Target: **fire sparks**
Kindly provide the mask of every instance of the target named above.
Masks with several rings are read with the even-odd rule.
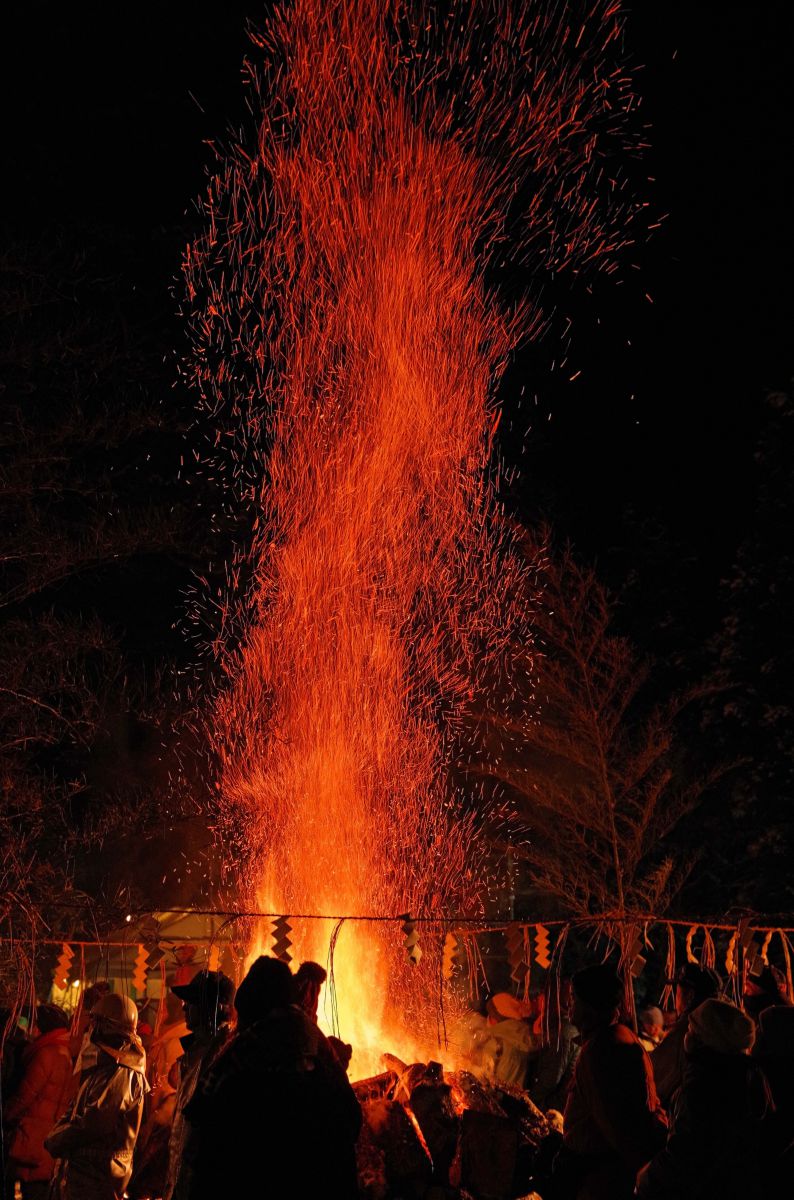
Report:
[[[589,5],[575,23],[568,7],[470,2],[428,6],[370,0],[296,0],[254,37],[255,54],[245,70],[255,130],[222,155],[204,201],[206,232],[186,250],[185,271],[193,350],[186,368],[214,433],[216,466],[225,472],[231,501],[252,514],[251,540],[233,561],[214,647],[225,673],[208,722],[218,759],[219,834],[247,900],[282,913],[437,916],[482,910],[485,861],[479,814],[448,784],[448,767],[466,712],[487,702],[483,682],[500,674],[509,689],[510,645],[526,624],[519,584],[521,570],[502,525],[490,463],[499,417],[494,393],[512,346],[539,329],[539,314],[527,303],[508,315],[486,288],[486,273],[517,253],[556,268],[611,267],[634,214],[602,152],[619,135],[631,95],[625,71],[607,67],[607,48],[620,33],[615,3]],[[393,928],[362,921],[343,926],[333,958],[340,1030],[359,1052],[353,1069],[367,1070],[361,1051],[393,1049],[410,1062],[416,1055],[405,1025],[428,1047],[441,958],[438,932],[428,933],[422,964],[412,969]],[[296,953],[325,962],[332,923],[294,921]]]

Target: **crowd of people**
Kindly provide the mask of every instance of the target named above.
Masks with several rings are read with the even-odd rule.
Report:
[[[100,985],[87,989],[76,1033],[66,1012],[50,1004],[36,1006],[32,1040],[23,1048],[15,1037],[6,1040],[3,1119],[7,1197],[18,1187],[24,1200],[202,1200],[263,1194],[263,1155],[272,1160],[271,1178],[277,1176],[279,1163],[294,1182],[293,1196],[333,1196],[345,1200],[358,1196],[355,1148],[361,1122],[361,1111],[347,1076],[352,1047],[323,1035],[317,1025],[317,1003],[326,971],[316,963],[303,963],[294,975],[283,961],[264,955],[255,961],[237,990],[223,972],[200,970],[190,982],[170,989],[183,1008],[178,1056],[173,1053],[173,1036],[149,1038],[150,1066],[141,1036],[138,1007],[132,999]]]
[[[170,1012],[181,1037],[150,1036],[132,999],[101,984],[87,990],[77,1023],[51,1003],[37,1006],[30,1041],[6,1035],[3,1059],[3,1134],[8,1198],[19,1188],[23,1200],[202,1200],[285,1194],[262,1181],[289,1177],[291,1197],[357,1197],[356,1147],[363,1114],[347,1076],[352,1047],[319,1031],[317,1005],[326,972],[317,963],[303,963],[294,975],[284,961],[258,957],[237,990],[224,973],[205,970],[170,990],[182,1013]],[[676,975],[673,1024],[654,1006],[638,1012],[638,1034],[621,1017],[625,985],[613,966],[598,963],[577,972],[570,982],[569,1005],[549,1037],[541,999],[526,1005],[503,993],[490,998],[470,1041],[471,1061],[495,1081],[521,1086],[552,1119],[554,1151],[536,1185],[545,1200],[751,1200],[786,1194],[794,1177],[794,1007],[783,982],[770,967],[749,982],[741,1006],[724,997],[717,972],[689,963]]]

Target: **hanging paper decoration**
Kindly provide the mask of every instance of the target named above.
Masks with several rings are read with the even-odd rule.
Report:
[[[733,975],[737,967],[737,961],[736,957],[739,938],[739,934],[736,930],[731,937],[726,953],[725,964],[726,971],[728,975]]]
[[[418,965],[422,955],[420,944],[414,921],[411,919],[410,914],[404,914],[402,919],[403,921],[401,928],[405,938],[405,944],[406,950],[409,960],[413,966]]]
[[[60,990],[65,990],[68,984],[72,960],[74,956],[74,952],[68,944],[64,943],[62,946],[61,952],[57,960],[53,975],[54,986]]]
[[[749,918],[746,917],[741,919],[737,928],[742,949],[747,950],[754,937],[754,931],[749,924]]]
[[[442,978],[446,981],[450,980],[460,965],[460,959],[461,947],[456,936],[449,931],[445,936],[442,948]]]
[[[509,924],[505,932],[505,940],[509,964],[511,969],[511,977],[519,988],[523,987],[530,968],[528,960],[529,952],[526,935],[527,926],[515,924]]]
[[[673,990],[673,983],[668,981],[674,980],[676,972],[676,948],[674,927],[668,922],[666,926],[667,932],[667,951],[665,969],[665,984],[662,991],[659,1002],[660,1007],[664,1010],[672,1006]]]
[[[219,967],[220,953],[220,948],[217,943],[213,943],[209,948],[207,963],[207,971],[217,972]]]
[[[686,936],[685,947],[687,962],[693,964],[698,964],[698,960],[693,950],[692,945],[693,939],[698,927],[697,925],[693,925],[689,930]]]
[[[273,919],[273,952],[275,956],[288,964],[292,958],[290,951],[291,943],[291,927],[288,917],[280,916]]]
[[[760,949],[760,956],[764,965],[769,966],[768,951],[772,936],[774,931],[772,929],[767,931]]]
[[[171,985],[183,986],[191,981],[197,970],[197,965],[194,960],[198,948],[192,944],[183,944],[175,948],[173,952],[178,965],[173,977]]]
[[[779,933],[783,951],[786,979],[789,998],[794,997],[794,978],[792,968],[791,944],[786,932],[781,927],[776,931]]]
[[[148,958],[147,950],[143,944],[139,944],[137,948],[137,953],[132,978],[132,985],[138,994],[139,998],[146,992],[147,986],[147,980]]]
[[[701,965],[707,968],[714,969],[716,961],[716,949],[713,938],[709,929],[704,926],[704,941],[701,953]]]
[[[758,944],[755,940],[752,940],[745,950],[745,965],[749,974],[755,976],[759,975],[763,967],[763,961]]]
[[[549,951],[549,932],[547,928],[540,924],[536,924],[536,929],[535,952],[535,960],[538,966],[544,969],[549,969],[551,962]]]
[[[637,931],[625,957],[629,967],[632,976],[636,978],[642,973],[647,961],[642,952],[645,946],[646,936],[645,940]]]

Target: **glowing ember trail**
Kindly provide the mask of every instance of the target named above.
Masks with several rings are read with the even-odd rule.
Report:
[[[484,911],[487,884],[479,815],[452,791],[446,775],[468,707],[484,705],[483,681],[500,673],[509,689],[510,647],[526,623],[515,584],[521,570],[501,529],[488,463],[497,422],[493,393],[510,349],[537,326],[528,306],[507,318],[485,288],[484,271],[505,259],[509,245],[555,266],[611,266],[632,212],[613,203],[619,185],[606,177],[598,145],[616,136],[631,94],[625,73],[604,67],[604,49],[618,34],[614,4],[587,5],[588,26],[526,4],[468,3],[430,8],[380,0],[297,0],[254,38],[256,62],[246,68],[256,132],[221,155],[204,203],[207,231],[187,252],[185,267],[193,348],[187,367],[214,435],[214,468],[226,473],[230,509],[243,502],[253,514],[253,538],[230,568],[228,593],[212,601],[222,620],[214,645],[225,674],[208,723],[218,755],[219,833],[239,897],[265,911],[293,914],[438,916]],[[355,1044],[354,1074],[378,1069],[380,1051],[435,1057],[440,927],[419,927],[424,958],[411,967],[396,926],[361,921],[341,927],[333,959],[340,1034]],[[294,954],[326,963],[333,922],[293,919]]]

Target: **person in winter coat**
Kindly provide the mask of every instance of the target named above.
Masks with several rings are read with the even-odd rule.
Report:
[[[639,1175],[636,1194],[644,1200],[762,1200],[764,1192],[761,1174],[764,1123],[773,1109],[764,1074],[748,1055],[755,1037],[754,1021],[730,1002],[712,997],[696,1008],[689,1016],[685,1045],[684,1079],[674,1102],[671,1131],[664,1149],[651,1160]]]
[[[26,1050],[22,1063],[23,1073],[19,1088],[6,1108],[5,1118],[12,1131],[8,1153],[12,1175],[20,1181],[24,1200],[45,1200],[55,1164],[44,1145],[45,1138],[68,1104],[72,1087],[72,1060],[70,1052],[69,1016],[55,1005],[40,1005],[36,1010],[35,1025],[36,1037]]]
[[[178,1059],[171,1069],[168,1079],[159,1081],[156,1090],[152,1090],[145,1106],[143,1120],[135,1147],[132,1176],[127,1188],[127,1196],[132,1200],[159,1200],[163,1195],[168,1171],[169,1155],[169,1143],[174,1119],[179,1072]]]
[[[588,967],[575,974],[572,982],[574,998],[572,1020],[581,1032],[582,1048],[576,1064],[565,1110],[563,1145],[554,1168],[554,1195],[575,1200],[626,1200],[633,1195],[636,1172],[663,1146],[668,1123],[656,1094],[649,1057],[632,1030],[618,1020],[624,984],[615,969],[605,964]]]
[[[222,1196],[280,1200],[287,1193],[291,1200],[314,1200],[320,1196],[354,1200],[358,1197],[355,1147],[362,1116],[354,1093],[326,1038],[297,1003],[293,978],[285,962],[263,956],[255,962],[237,992],[238,1031],[218,1057],[184,1113],[196,1128],[199,1149],[189,1200],[214,1200]]]
[[[548,1040],[541,1043],[538,1053],[530,1060],[526,1089],[534,1103],[544,1112],[563,1112],[580,1048],[579,1031],[569,1018],[572,1001],[571,980],[566,978],[562,983],[559,1003],[555,1012],[553,1006],[547,1022]],[[539,996],[539,1005],[542,1031],[544,1019],[545,997]]]
[[[777,968],[770,964],[763,967],[758,975],[748,974],[745,984],[742,1005],[745,1011],[754,1021],[758,1022],[762,1013],[769,1007],[791,1006],[792,1002],[785,975]]]
[[[203,970],[198,972],[188,984],[173,986],[172,991],[183,1002],[185,1022],[190,1032],[182,1039],[183,1055],[177,1060],[178,1082],[173,1121],[169,1142],[167,1175],[163,1195],[165,1200],[186,1200],[190,1194],[192,1174],[198,1151],[196,1131],[184,1114],[203,1078],[231,1036],[232,1003],[234,998],[234,984],[224,973]]]
[[[669,1110],[675,1092],[681,1085],[684,1069],[684,1042],[688,1027],[690,1013],[707,999],[718,996],[721,990],[721,981],[716,971],[687,962],[668,984],[675,984],[675,1000],[676,1020],[661,1044],[655,1049],[651,1059],[656,1089],[662,1104]]]
[[[78,1091],[66,1114],[44,1141],[51,1155],[59,1160],[56,1173],[56,1195],[59,1200],[122,1200],[131,1175],[133,1153],[141,1121],[147,1085],[145,1077],[145,1053],[137,1034],[137,1008],[129,997],[111,993],[102,997],[93,1008],[90,1017],[91,1041],[98,1051],[95,1065],[83,1073]]]
[[[753,1059],[762,1070],[769,1086],[775,1109],[765,1134],[765,1161],[769,1195],[773,1195],[780,1185],[790,1188],[794,1179],[794,1007],[788,1005],[764,1008],[760,1016],[756,1040],[752,1050]]]

